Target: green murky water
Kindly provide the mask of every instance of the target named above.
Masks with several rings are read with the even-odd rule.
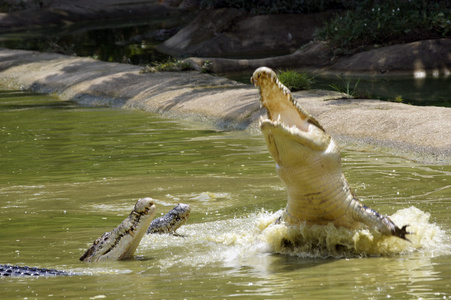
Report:
[[[245,299],[332,299],[451,299],[451,243],[447,235],[451,230],[451,166],[430,166],[372,153],[343,152],[344,171],[351,185],[364,203],[386,214],[395,214],[396,222],[410,222],[417,229],[416,240],[396,254],[361,257],[357,256],[324,257],[301,251],[284,252],[274,246],[281,228],[271,225],[278,212],[286,203],[284,186],[276,175],[262,136],[240,132],[221,132],[196,124],[164,119],[146,112],[82,107],[47,96],[5,90],[0,95],[0,262],[5,263],[53,268],[82,272],[85,276],[28,278],[0,278],[1,298],[43,299],[47,298],[122,299],[126,297],[136,299],[226,298]],[[188,224],[178,230],[186,237],[148,236],[143,239],[134,259],[120,262],[84,263],[77,261],[93,240],[116,226],[130,211],[136,200],[146,196],[157,198],[158,213],[164,213],[181,201],[192,205],[192,213]]]
[[[339,91],[344,91],[353,94],[357,97],[367,97],[374,99],[389,100],[389,101],[422,106],[436,106],[451,107],[451,99],[449,96],[451,89],[451,77],[448,75],[439,77],[438,74],[436,77],[429,75],[422,78],[415,78],[412,73],[412,76],[389,76],[382,78],[367,76],[340,77],[336,76],[319,76],[315,78],[314,88],[330,90],[336,90],[333,86],[339,87]]]

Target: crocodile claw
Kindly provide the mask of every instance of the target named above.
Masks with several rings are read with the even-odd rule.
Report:
[[[410,225],[405,225],[401,228],[400,228],[396,226],[392,232],[393,235],[400,238],[405,240],[411,242],[406,236],[408,234],[415,234],[412,232],[410,232],[405,229]]]

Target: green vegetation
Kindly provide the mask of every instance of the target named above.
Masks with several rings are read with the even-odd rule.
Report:
[[[24,9],[26,8],[25,2],[15,3],[7,1],[1,1],[0,4],[0,13],[7,13]]]
[[[169,59],[163,62],[157,62],[153,63],[153,66],[147,66],[141,70],[141,73],[159,72],[168,71],[186,71],[191,70],[193,69],[189,63],[185,62],[182,60],[178,60],[173,58],[169,58]]]
[[[53,3],[53,0],[34,0],[30,1],[24,0],[17,1],[11,0],[8,0],[4,1],[0,1],[0,12],[3,13],[7,13],[22,10],[29,8],[46,8],[50,7]]]
[[[279,0],[272,1],[262,0],[200,0],[199,9],[214,9],[226,7],[240,9],[257,15],[262,14],[310,13],[331,10],[337,11],[335,17],[325,21],[325,26],[315,34],[318,39],[328,41],[336,55],[347,55],[364,49],[370,45],[386,45],[434,38],[451,37],[451,1],[439,0],[395,0],[391,1],[369,0]]]
[[[211,67],[212,63],[210,60],[205,60],[202,65],[201,68],[201,72],[204,73],[212,73]]]
[[[401,95],[397,95],[394,99],[394,102],[401,103],[405,102],[404,101],[404,100]]]
[[[351,89],[351,79],[345,79],[344,77],[340,76],[338,77],[342,80],[342,85],[334,84],[329,85],[332,89],[338,92],[345,94],[349,98],[358,96],[357,95],[358,91],[357,92],[357,87],[360,81],[360,77]]]
[[[324,27],[317,32],[317,38],[328,41],[336,54],[351,54],[368,45],[380,44],[384,45],[407,42],[425,39],[451,37],[451,3],[447,1],[402,0],[392,1],[372,1],[366,0],[357,5],[355,9],[349,10],[326,22]]]
[[[313,77],[307,73],[290,70],[281,70],[279,71],[278,72],[278,77],[279,81],[292,91],[294,92],[296,91],[310,89],[311,85],[314,81]]]

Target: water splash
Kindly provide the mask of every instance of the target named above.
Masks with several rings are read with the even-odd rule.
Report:
[[[399,211],[390,217],[396,224],[410,224],[408,228],[411,233],[408,237],[410,242],[394,237],[387,237],[373,230],[365,229],[352,230],[345,228],[337,228],[331,224],[324,226],[316,225],[310,226],[302,224],[296,226],[272,225],[267,226],[262,232],[265,240],[274,252],[303,257],[335,257],[333,258],[364,256],[387,256],[411,253],[417,251],[438,255],[446,253],[450,248],[445,232],[437,225],[429,222],[430,214],[422,211],[414,207],[410,207]]]
[[[273,213],[264,211],[244,217],[203,223],[189,224],[179,229],[178,233],[185,238],[163,235],[154,235],[145,237],[138,252],[145,250],[159,256],[158,264],[163,269],[184,265],[200,267],[217,263],[230,267],[234,267],[246,265],[260,265],[267,255],[278,254],[312,259],[361,257],[372,256],[391,256],[415,254],[430,257],[448,254],[451,248],[451,244],[444,231],[436,224],[430,222],[430,214],[414,207],[410,207],[399,211],[389,217],[397,224],[411,224],[408,229],[415,234],[409,235],[410,242],[394,237],[388,237],[368,229],[352,230],[345,228],[337,228],[331,224],[326,226],[301,224],[296,226],[287,226],[283,224],[275,224],[275,220],[281,215],[282,211]],[[171,255],[164,257],[157,254],[158,251],[167,252],[170,248]],[[252,264],[256,259],[258,263]]]

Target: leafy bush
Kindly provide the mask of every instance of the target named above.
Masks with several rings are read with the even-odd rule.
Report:
[[[401,0],[395,1],[371,1],[367,0],[362,2],[356,9],[347,11],[344,15],[338,15],[334,18],[326,22],[324,27],[318,31],[317,35],[320,39],[328,41],[333,48],[337,50],[341,54],[353,53],[357,49],[362,46],[373,44],[386,44],[412,41],[432,38],[451,37],[451,4],[446,1]]]
[[[306,73],[294,71],[292,70],[282,70],[278,72],[278,77],[279,81],[292,91],[294,92],[296,91],[310,89],[313,82],[313,77]]]

